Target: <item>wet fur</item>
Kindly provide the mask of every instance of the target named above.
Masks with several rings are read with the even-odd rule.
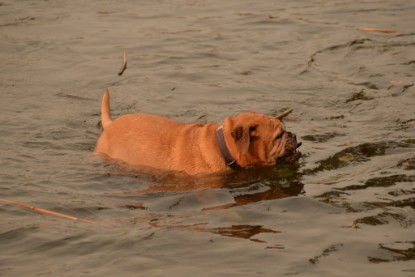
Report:
[[[219,149],[215,134],[219,124],[215,123],[182,123],[161,116],[148,114],[130,114],[122,116],[113,121],[110,114],[109,93],[106,89],[103,96],[101,108],[101,119],[103,131],[96,145],[95,152],[137,167],[151,167],[159,170],[178,171],[183,172],[189,175],[206,174],[230,170],[226,165]],[[275,138],[286,129],[283,123],[273,117],[254,112],[248,112],[225,118],[222,125],[226,144],[231,154],[241,167],[245,168],[275,165],[278,157],[282,157],[285,152],[286,134],[277,140]]]

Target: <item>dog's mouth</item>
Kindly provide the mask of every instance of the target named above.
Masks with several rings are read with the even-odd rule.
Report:
[[[293,163],[299,160],[302,155],[301,151],[296,150],[303,144],[301,142],[297,142],[296,135],[290,132],[287,132],[288,138],[287,136],[287,141],[285,145],[285,152],[284,156],[278,158],[277,160],[277,164],[286,164]]]

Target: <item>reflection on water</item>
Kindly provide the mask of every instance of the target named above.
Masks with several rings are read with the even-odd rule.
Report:
[[[415,37],[413,30],[414,4],[410,1],[218,1],[82,1],[25,1],[1,0],[0,5],[0,55],[2,62],[0,81],[2,105],[0,112],[0,198],[10,201],[0,203],[0,276],[77,276],[82,273],[93,276],[130,276],[138,273],[147,276],[219,276],[246,275],[282,276],[291,275],[324,276],[368,275],[383,276],[407,276],[414,273],[415,183],[414,49]],[[98,161],[91,153],[99,135],[99,106],[102,90],[107,87],[113,92],[114,115],[139,112],[155,113],[183,122],[221,122],[226,116],[252,110],[271,115],[291,107],[295,110],[287,119],[287,128],[302,137],[304,157],[296,165],[194,179],[180,178],[170,174],[140,174],[120,171],[118,167]],[[128,55],[128,68],[121,76],[117,75],[124,49]],[[38,212],[42,209],[95,223],[91,224]],[[392,33],[370,32],[370,28],[398,30]]]
[[[415,139],[407,139],[409,140],[398,141],[400,142],[390,141],[384,141],[377,143],[366,143],[351,147],[346,148],[335,154],[327,159],[318,162],[319,166],[314,169],[306,172],[309,174],[313,174],[319,171],[324,170],[332,170],[341,168],[350,164],[363,163],[361,162],[369,161],[371,157],[379,156],[383,156],[387,154],[400,153],[404,152],[407,149],[411,149],[415,148]],[[404,163],[402,161],[400,164]]]
[[[223,236],[246,239],[256,242],[267,242],[253,237],[262,233],[280,233],[262,225],[248,225],[248,224],[214,227],[209,227],[209,222],[201,222],[190,224],[183,224],[184,221],[192,221],[193,213],[187,214],[176,214],[175,211],[185,209],[189,204],[193,207],[201,206],[201,211],[206,212],[225,209],[252,204],[257,202],[274,200],[282,198],[295,196],[304,193],[303,185],[300,181],[301,176],[298,172],[298,163],[275,168],[265,168],[254,170],[243,170],[228,174],[209,176],[202,178],[181,178],[174,175],[155,175],[146,177],[151,181],[148,187],[137,191],[126,191],[121,194],[129,198],[134,197],[134,202],[129,202],[125,207],[134,210],[147,210],[146,200],[157,195],[172,200],[164,204],[173,213],[147,213],[142,216],[127,220],[133,224],[146,225],[156,228],[171,229],[192,232],[207,232]],[[284,246],[274,246],[268,248],[280,248]]]
[[[260,225],[234,225],[227,227],[213,227],[215,228],[204,227],[209,223],[200,223],[189,225],[178,225],[180,224],[162,225],[156,223],[158,222],[151,222],[152,227],[172,229],[185,231],[200,232],[207,232],[223,236],[235,238],[245,239],[249,239],[250,241],[264,243],[265,241],[259,239],[251,238],[254,236],[263,233],[278,233],[280,232],[271,229],[265,228]]]
[[[380,243],[379,248],[384,251],[381,251],[386,253],[388,257],[381,257],[383,258],[375,257],[368,257],[370,262],[375,263],[379,263],[397,261],[404,261],[415,260],[415,241],[410,241],[412,242],[398,242],[387,244],[381,244]],[[412,270],[412,272],[415,272],[415,271]]]
[[[327,248],[322,251],[322,254],[319,255],[309,259],[309,262],[314,265],[318,263],[322,257],[326,257],[330,255],[332,252],[336,252],[337,251],[343,246],[345,246],[342,244],[334,244],[336,245],[331,245],[331,246]]]
[[[251,170],[242,170],[231,173],[209,176],[201,178],[179,177],[173,174],[156,175],[148,176],[150,183],[148,187],[132,191],[124,191],[122,195],[146,197],[146,194],[182,193],[187,192],[194,193],[200,191],[217,189],[228,193],[233,199],[232,203],[225,203],[220,205],[202,208],[206,210],[225,209],[254,203],[259,201],[268,200],[273,200],[302,194],[304,185],[301,182],[301,174],[298,172],[299,168],[298,164],[277,167],[265,168]],[[198,199],[202,202],[207,203],[204,199]],[[212,194],[207,197],[212,198]]]
[[[250,240],[256,242],[265,243],[266,241],[254,238],[251,238],[259,234],[266,233],[280,233],[280,232],[258,225],[234,225],[222,227],[209,227],[209,223],[205,222],[190,224],[182,224],[183,220],[190,220],[190,215],[186,216],[182,215],[176,216],[169,214],[148,214],[142,217],[137,217],[128,220],[130,223],[142,225],[144,224],[159,229],[166,229],[190,232],[206,232],[223,236]]]

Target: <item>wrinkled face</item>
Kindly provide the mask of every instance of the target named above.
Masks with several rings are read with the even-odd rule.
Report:
[[[278,164],[276,163],[295,162],[300,158],[301,153],[296,150],[298,146],[295,135],[286,131],[285,125],[279,120],[273,117],[253,112],[247,112],[232,117],[228,117],[224,122],[224,134],[226,143],[232,155],[241,167],[248,167],[270,166]]]

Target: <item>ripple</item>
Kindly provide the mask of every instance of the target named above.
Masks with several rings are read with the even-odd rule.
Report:
[[[330,157],[324,160],[318,162],[319,166],[314,169],[306,171],[306,174],[313,174],[320,171],[327,170],[333,170],[341,168],[347,166],[351,164],[355,164],[364,162],[369,161],[371,157],[382,156],[395,153],[399,153],[401,149],[415,148],[415,140],[411,139],[407,140],[403,140],[399,142],[392,141],[373,143],[366,143],[344,149]]]

